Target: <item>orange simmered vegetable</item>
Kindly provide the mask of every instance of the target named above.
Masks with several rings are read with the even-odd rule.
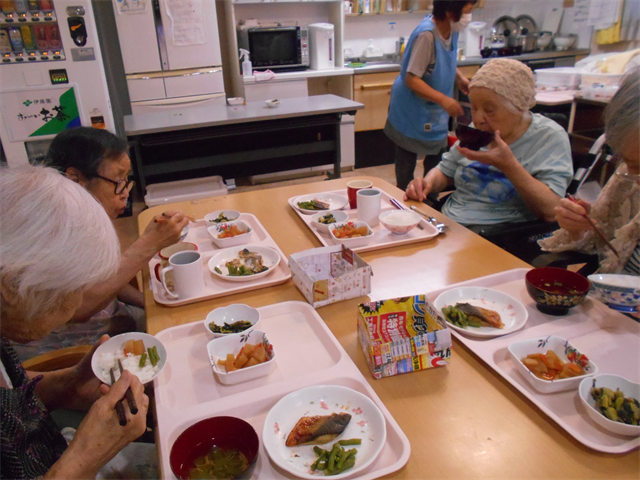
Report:
[[[538,353],[526,355],[528,356],[522,359],[522,363],[536,376],[544,380],[554,380],[574,377],[586,374],[584,368],[580,365],[569,362],[565,362],[553,351],[549,350],[546,354]]]
[[[353,223],[349,221],[349,223],[337,227],[333,230],[333,234],[336,238],[340,239],[345,238],[352,238],[361,237],[369,235],[369,230],[367,226],[355,227]]]
[[[136,355],[141,355],[147,351],[144,345],[143,340],[135,340],[131,339],[126,342],[123,350],[125,355],[131,354]]]
[[[218,238],[228,238],[235,237],[235,236],[247,233],[247,230],[240,230],[236,225],[232,225],[228,228],[222,227],[222,232],[218,234]]]
[[[240,351],[237,356],[228,353],[226,359],[219,359],[217,364],[225,368],[226,374],[235,370],[249,367],[263,363],[269,360],[268,354],[263,344],[251,345],[253,344],[246,344]]]

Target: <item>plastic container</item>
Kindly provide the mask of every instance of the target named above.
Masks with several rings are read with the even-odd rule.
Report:
[[[148,185],[145,197],[145,204],[149,207],[170,203],[227,195],[228,189],[221,176],[207,177]]]
[[[581,81],[581,72],[577,69],[573,67],[558,67],[560,68],[535,69],[536,85],[538,88],[542,86],[549,87],[556,87],[565,86],[569,89],[577,89]]]

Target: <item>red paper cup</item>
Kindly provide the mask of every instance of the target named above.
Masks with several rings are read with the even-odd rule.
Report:
[[[349,203],[351,209],[357,209],[357,191],[362,189],[369,188],[373,186],[372,182],[367,180],[354,180],[347,183],[347,190]]]

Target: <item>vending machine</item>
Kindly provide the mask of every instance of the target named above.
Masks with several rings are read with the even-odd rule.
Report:
[[[62,130],[79,126],[103,128],[116,132],[91,0],[0,0],[0,140],[9,166],[39,161],[44,155],[52,138]]]

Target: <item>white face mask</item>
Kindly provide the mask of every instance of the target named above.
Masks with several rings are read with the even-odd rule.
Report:
[[[458,22],[451,22],[451,30],[454,32],[462,32],[468,25],[471,22],[472,18],[472,14],[463,14]]]

